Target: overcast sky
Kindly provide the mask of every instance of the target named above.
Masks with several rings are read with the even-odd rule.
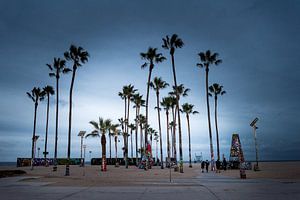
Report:
[[[79,157],[79,139],[77,135],[80,130],[92,131],[92,126],[87,122],[97,120],[99,116],[112,119],[116,123],[118,118],[123,117],[123,102],[118,95],[124,85],[133,84],[145,97],[148,71],[140,68],[143,63],[138,53],[146,51],[149,46],[156,47],[168,59],[154,68],[153,77],[158,76],[173,85],[170,56],[167,51],[161,48],[163,37],[177,33],[185,44],[183,48],[176,50],[175,58],[178,82],[191,89],[188,97],[182,99],[181,103],[189,102],[194,105],[199,114],[191,117],[192,155],[203,153],[204,159],[209,157],[209,145],[205,91],[205,70],[195,67],[199,60],[198,53],[209,49],[214,52],[218,52],[223,63],[216,67],[212,67],[209,74],[209,84],[216,82],[224,86],[227,93],[219,99],[218,113],[221,153],[229,156],[231,137],[232,133],[239,133],[246,160],[253,160],[255,153],[253,134],[249,124],[255,117],[259,117],[257,134],[259,147],[259,159],[266,160],[300,159],[300,127],[299,123],[300,71],[298,59],[300,55],[300,2],[295,0],[277,1],[205,1],[193,0],[185,1],[175,0],[169,1],[113,0],[90,1],[68,0],[43,1],[35,0],[22,1],[10,0],[0,0],[0,88],[1,92],[0,105],[0,161],[15,161],[17,157],[30,157],[34,104],[25,94],[36,86],[43,87],[48,84],[55,86],[55,80],[48,76],[49,71],[45,64],[51,63],[54,57],[61,57],[71,44],[81,46],[90,53],[90,61],[77,71],[73,99],[72,157]],[[58,157],[66,157],[67,147],[68,94],[71,75],[61,76]],[[37,146],[44,150],[46,103],[42,102],[38,107],[37,126],[37,133],[40,137]],[[49,136],[48,148],[52,158],[54,146],[55,114],[55,95],[51,101]],[[100,157],[100,139],[89,138],[85,141],[87,145],[87,151],[92,151],[92,157]],[[155,92],[150,92],[150,124],[157,129],[157,115],[155,109]],[[182,115],[184,159],[188,160],[188,146],[186,120]],[[214,121],[212,119],[214,147],[216,153]],[[163,125],[163,142],[166,143],[166,127]],[[167,95],[171,88],[162,91],[162,96]],[[165,116],[162,112],[162,124],[165,125]],[[211,110],[213,115],[213,100]]]

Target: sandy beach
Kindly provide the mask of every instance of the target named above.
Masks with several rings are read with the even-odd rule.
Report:
[[[59,166],[57,172],[53,172],[51,167],[35,167],[34,170],[30,170],[30,167],[0,167],[0,169],[18,169],[26,171],[27,175],[21,175],[29,178],[22,181],[31,181],[46,182],[50,185],[61,186],[111,186],[148,185],[161,183],[161,184],[170,182],[170,170],[166,168],[162,170],[158,167],[155,166],[151,169],[146,171],[130,165],[128,169],[123,166],[118,167],[108,166],[107,171],[102,173],[100,170],[100,166],[96,166],[86,165],[85,167],[71,166],[71,176],[68,177],[64,176],[65,170],[65,166]],[[247,179],[271,179],[296,180],[300,180],[300,162],[261,162],[259,164],[261,171],[246,170]],[[201,173],[200,164],[193,164],[193,168],[189,168],[186,164],[184,167],[184,173],[175,172],[171,169],[171,178],[173,182],[187,179],[192,180],[201,177],[207,173]],[[239,170],[226,170],[219,173],[209,171],[208,173],[216,177],[221,176],[229,177],[239,179]]]

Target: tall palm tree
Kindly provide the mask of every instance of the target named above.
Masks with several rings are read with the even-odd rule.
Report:
[[[198,112],[199,111],[194,111],[193,109],[194,105],[186,103],[182,105],[182,110],[180,111],[186,114],[188,128],[188,132],[189,146],[189,167],[192,168],[191,153],[191,142],[190,129],[190,125],[189,116],[192,114],[197,114]]]
[[[217,152],[218,160],[220,160],[220,156],[219,143],[219,135],[218,131],[217,116],[217,99],[218,95],[222,95],[221,96],[225,94],[226,92],[227,91],[223,90],[223,86],[220,85],[216,83],[215,83],[209,87],[209,92],[210,90],[209,96],[210,96],[214,95],[215,109],[215,124],[216,130],[217,146]]]
[[[63,74],[70,72],[71,70],[65,66],[66,61],[64,59],[58,58],[54,58],[53,64],[45,64],[47,65],[51,72],[49,74],[50,77],[55,77],[56,81],[56,119],[55,134],[55,138],[54,157],[54,162],[53,171],[57,171],[57,151],[58,133],[58,124],[59,102],[59,81],[61,73],[65,73]]]
[[[155,90],[156,94],[157,103],[158,119],[159,128],[160,146],[161,164],[161,169],[163,169],[164,168],[163,163],[163,158],[162,141],[161,125],[160,116],[160,104],[159,93],[161,89],[165,89],[169,84],[162,80],[162,78],[155,77],[153,81],[150,83],[150,87]]]
[[[176,97],[176,102],[179,102],[181,96],[185,97],[189,94],[187,93],[191,90],[189,88],[185,88],[183,84],[181,84],[177,86],[173,86],[173,91],[168,93],[170,94],[168,95],[173,95],[171,96]],[[181,152],[180,161],[180,172],[183,173],[183,168],[182,151],[182,143],[181,134],[180,134],[179,135],[179,152]],[[178,130],[179,128],[179,124],[181,124],[180,113],[180,111],[179,106],[178,108],[176,103],[175,114],[176,112],[177,113],[178,119]],[[173,130],[175,134],[175,132],[176,124],[175,125]],[[176,114],[175,115],[174,122],[176,122]],[[174,140],[176,140],[176,137],[174,133]],[[179,132],[180,133],[182,133],[181,132],[181,127]],[[176,150],[176,145],[175,148]]]
[[[171,95],[170,98],[172,118],[172,121],[169,123],[172,137],[172,156],[175,160],[176,163],[177,161],[177,157],[176,140],[176,125],[177,127],[176,118],[177,120],[176,115],[175,109],[176,107],[176,97],[175,97]]]
[[[139,124],[140,128],[140,150],[141,156],[142,158],[142,154],[144,147],[145,143],[143,141],[143,130],[146,126],[146,117],[143,115],[141,113],[138,117]]]
[[[139,122],[138,117],[140,113],[140,108],[143,106],[145,106],[145,100],[142,99],[143,95],[141,95],[138,93],[136,93],[133,97],[133,103],[136,104],[132,107],[136,108],[135,126],[136,127],[135,132],[135,139],[136,155],[135,153],[136,161],[136,166],[138,163],[138,132]]]
[[[112,120],[108,119],[104,120],[103,118],[99,117],[99,123],[95,122],[97,121],[92,121],[88,122],[94,127],[94,130],[90,133],[86,135],[86,139],[88,137],[100,137],[101,134],[101,138],[102,156],[102,160],[101,171],[106,171],[106,137],[105,135],[112,126],[111,121]]]
[[[43,91],[38,87],[34,87],[31,91],[32,92],[27,92],[27,96],[34,102],[34,124],[33,129],[32,144],[31,161],[31,170],[33,170],[34,164],[34,157],[35,159],[34,150],[35,142],[36,134],[35,136],[36,130],[36,117],[38,105],[38,103],[44,99],[44,95],[45,95]]]
[[[174,82],[174,86],[177,87],[177,83],[176,74],[174,57],[175,49],[183,47],[184,43],[183,43],[182,39],[179,38],[177,34],[173,34],[170,39],[168,35],[167,34],[166,38],[163,38],[163,43],[162,47],[167,50],[169,50],[169,52],[171,56],[172,66]],[[180,163],[180,173],[183,173],[183,162],[182,143],[181,122],[180,118],[179,103],[179,98],[180,97],[176,96],[176,103],[178,119],[178,123],[179,141],[179,145]]]
[[[208,123],[209,132],[210,144],[211,162],[211,170],[215,169],[214,168],[214,155],[212,139],[211,123],[210,116],[209,96],[208,88],[210,87],[208,86],[209,80],[208,82],[209,67],[212,65],[217,65],[221,63],[223,61],[220,59],[218,59],[218,53],[211,53],[210,49],[205,52],[201,52],[198,54],[200,58],[201,63],[197,63],[197,66],[201,68],[205,68],[206,76],[206,97],[207,105]]]
[[[83,47],[78,47],[74,45],[71,45],[68,52],[67,50],[64,54],[64,58],[65,56],[66,60],[69,60],[73,62],[72,75],[70,90],[69,101],[69,118],[68,137],[68,146],[67,159],[68,159],[66,167],[66,171],[65,175],[68,176],[70,175],[69,168],[70,161],[71,145],[71,135],[72,111],[72,98],[74,82],[77,69],[82,66],[82,64],[86,63],[88,61],[89,53],[82,48]]]
[[[149,64],[149,71],[147,85],[146,104],[146,114],[145,118],[146,122],[146,127],[148,124],[148,114],[149,96],[149,90],[151,78],[152,71],[155,63],[157,64],[162,62],[167,59],[160,53],[157,53],[157,48],[155,48],[149,47],[147,52],[143,53],[140,53],[141,58],[147,61],[140,67],[142,68],[146,68]],[[145,129],[145,145],[147,142],[147,129]]]
[[[136,128],[135,124],[132,123],[128,125],[128,128],[130,128],[130,132],[131,144],[131,158],[133,158],[133,131],[137,129]]]
[[[48,132],[48,128],[49,114],[50,97],[50,95],[54,95],[54,90],[52,86],[47,85],[47,86],[43,88],[43,93],[44,91],[45,96],[47,96],[47,107],[46,122],[45,139],[45,145],[43,155],[44,153],[44,158],[45,166],[48,166],[47,157],[48,152],[47,151]]]
[[[172,105],[171,98],[172,97],[164,97],[161,102],[160,105],[161,103],[161,105],[164,109],[166,113],[166,117],[167,129],[167,158],[170,159],[170,138],[169,129],[170,131],[169,124],[169,111]],[[168,165],[166,166],[169,166],[169,162]]]

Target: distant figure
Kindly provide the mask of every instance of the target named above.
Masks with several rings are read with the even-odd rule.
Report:
[[[224,156],[223,163],[223,168],[225,172],[227,168],[227,162],[225,157]]]
[[[207,159],[205,163],[206,171],[208,174],[209,163]]]
[[[220,169],[221,163],[219,159],[216,161],[216,170],[217,168],[216,173],[220,173]]]
[[[205,161],[202,161],[201,164],[201,170],[203,174],[204,172]]]

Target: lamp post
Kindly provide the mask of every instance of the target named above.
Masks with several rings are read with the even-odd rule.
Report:
[[[86,147],[88,146],[84,145],[83,146],[83,151],[84,149],[83,158],[83,166],[85,166],[85,162],[86,152]]]
[[[256,118],[251,122],[250,126],[253,128],[254,140],[255,144],[256,158],[256,165],[254,165],[254,171],[259,171],[258,160],[258,149],[257,142],[256,133],[256,129],[258,129],[257,125],[256,127],[256,123],[258,120],[258,118]]]
[[[87,131],[80,131],[78,135],[79,136],[81,137],[81,148],[80,146],[81,150],[80,159],[81,159],[80,166],[81,167],[84,165],[82,157],[82,153],[83,143],[83,138],[86,132]]]

